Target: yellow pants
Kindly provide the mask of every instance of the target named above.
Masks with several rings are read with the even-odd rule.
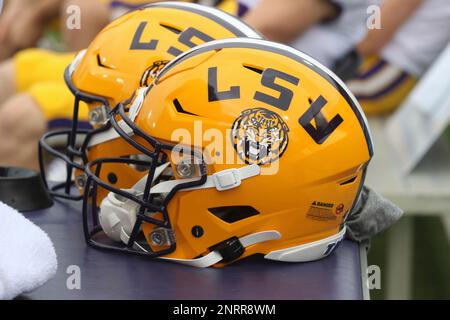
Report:
[[[64,70],[72,61],[75,55],[74,53],[58,53],[40,49],[28,49],[20,52],[13,57],[16,73],[16,86],[19,92],[28,93],[37,103],[40,107],[47,121],[50,128],[57,127],[65,127],[69,125],[73,114],[74,97],[64,82]],[[79,116],[81,121],[87,121],[87,106],[81,103]]]

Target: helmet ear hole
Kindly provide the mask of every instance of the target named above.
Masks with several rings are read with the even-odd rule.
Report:
[[[191,234],[196,238],[198,238],[202,237],[204,233],[204,229],[200,226],[198,225],[194,225],[196,226],[193,226],[191,230]]]
[[[107,178],[109,182],[109,183],[114,184],[116,184],[118,180],[117,176],[116,174],[111,172],[112,173],[108,173]]]

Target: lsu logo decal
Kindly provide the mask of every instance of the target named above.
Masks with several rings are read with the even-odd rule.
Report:
[[[270,163],[277,160],[282,156],[288,145],[289,139],[288,135],[289,129],[287,125],[277,113],[264,108],[253,108],[243,111],[241,114],[234,122],[232,127],[231,136],[232,142],[238,155],[245,163],[262,165]]]

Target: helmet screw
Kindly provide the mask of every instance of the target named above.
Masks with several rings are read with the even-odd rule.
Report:
[[[162,229],[157,229],[153,231],[152,231],[150,235],[150,239],[151,239],[153,245],[157,246],[161,246],[167,243],[167,239],[166,235]]]
[[[90,115],[90,120],[93,122],[98,122],[99,116],[99,115],[97,111],[98,110],[93,110]]]
[[[78,176],[75,179],[75,184],[80,188],[84,189],[84,188],[86,185],[86,175],[84,174],[82,174]]]
[[[100,106],[89,111],[89,120],[91,125],[97,125],[102,124],[106,122],[108,118],[108,113],[105,106],[103,105]]]
[[[183,178],[189,178],[193,176],[195,171],[195,166],[187,159],[183,160],[176,166],[178,175],[182,177]]]

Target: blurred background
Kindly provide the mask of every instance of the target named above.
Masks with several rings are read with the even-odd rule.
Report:
[[[269,40],[289,44],[307,53],[331,69],[343,79],[360,102],[369,120],[374,141],[375,155],[369,168],[366,184],[405,210],[405,216],[390,229],[372,239],[368,259],[370,265],[378,265],[381,270],[382,288],[370,290],[372,299],[450,299],[450,80],[450,1],[443,0],[212,0],[208,1],[191,1],[219,8],[242,19]],[[64,83],[62,71],[73,59],[78,51],[87,47],[97,33],[113,19],[128,11],[155,1],[133,0],[0,0],[0,166],[20,166],[38,169],[36,142],[46,130],[69,126],[73,99]],[[62,170],[58,163],[53,163],[48,173],[57,180]]]

